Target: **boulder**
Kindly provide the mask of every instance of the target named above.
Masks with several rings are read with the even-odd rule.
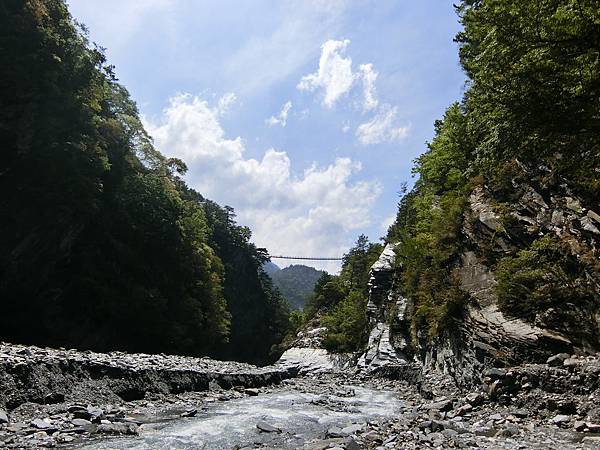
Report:
[[[263,421],[259,421],[256,425],[256,426],[261,432],[270,433],[281,433],[282,431],[281,429],[267,423]]]

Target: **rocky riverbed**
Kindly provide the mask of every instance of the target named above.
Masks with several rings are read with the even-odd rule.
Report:
[[[292,366],[283,366],[260,368],[246,364],[170,355],[129,354],[118,352],[108,353],[44,348],[0,343],[0,448],[25,448],[50,447],[69,444],[98,436],[137,435],[141,425],[196,415],[203,405],[257,394],[256,388],[278,383],[297,374],[297,369]]]
[[[450,376],[437,373],[423,374],[417,382],[379,378],[352,369],[306,372],[295,378],[298,370],[289,365],[260,368],[243,364],[161,355],[101,354],[1,344],[0,349],[0,448],[32,448],[55,447],[95,449],[122,448],[234,448],[377,449],[398,448],[581,449],[600,448],[600,362],[598,358],[557,355],[546,363],[507,368],[490,368],[484,372],[480,383],[469,390],[459,390]],[[140,392],[137,399],[123,398],[123,382],[130,386],[133,381]]]

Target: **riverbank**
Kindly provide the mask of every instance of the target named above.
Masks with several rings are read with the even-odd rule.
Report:
[[[176,356],[115,353],[107,354],[0,344],[0,448],[24,448],[71,447],[90,449],[125,448],[203,448],[238,448],[371,449],[469,448],[500,449],[600,449],[600,360],[596,357],[553,356],[546,364],[532,364],[509,368],[490,368],[482,374],[481,384],[468,391],[460,390],[450,375],[437,372],[423,373],[419,379],[388,379],[372,376],[351,367],[336,370],[320,367],[310,370],[290,363],[260,368],[246,364]]]
[[[21,448],[50,447],[84,440],[96,435],[126,435],[137,434],[142,424],[196,415],[199,406],[216,401],[224,401],[249,395],[256,395],[258,388],[278,383],[297,374],[297,369],[292,366],[273,366],[262,368],[246,364],[172,355],[129,354],[118,352],[109,353],[43,348],[2,343],[0,347],[0,448]]]

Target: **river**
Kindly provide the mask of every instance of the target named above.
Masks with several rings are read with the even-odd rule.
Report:
[[[263,444],[271,447],[291,449],[298,448],[311,440],[325,438],[327,431],[335,427],[342,428],[380,418],[388,418],[398,414],[403,406],[397,392],[353,385],[339,386],[323,386],[323,394],[308,392],[296,386],[287,386],[256,396],[208,404],[196,417],[161,423],[144,425],[139,436],[91,442],[80,448],[88,450],[129,449],[225,449]],[[279,428],[282,432],[261,432],[256,426],[261,422]]]

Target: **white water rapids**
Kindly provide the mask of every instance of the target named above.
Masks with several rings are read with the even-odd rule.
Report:
[[[333,392],[324,385],[325,393],[320,395],[302,392],[292,387],[284,387],[269,393],[220,403],[212,403],[195,417],[158,424],[142,426],[140,436],[91,442],[80,448],[89,450],[130,449],[231,449],[236,445],[240,447],[262,444],[278,448],[299,448],[306,442],[316,438],[324,438],[328,429],[335,426],[342,428],[355,423],[364,423],[369,420],[397,415],[401,409],[402,403],[394,392],[356,386],[337,386]],[[265,433],[258,430],[256,425],[260,420],[281,429],[282,433]]]

